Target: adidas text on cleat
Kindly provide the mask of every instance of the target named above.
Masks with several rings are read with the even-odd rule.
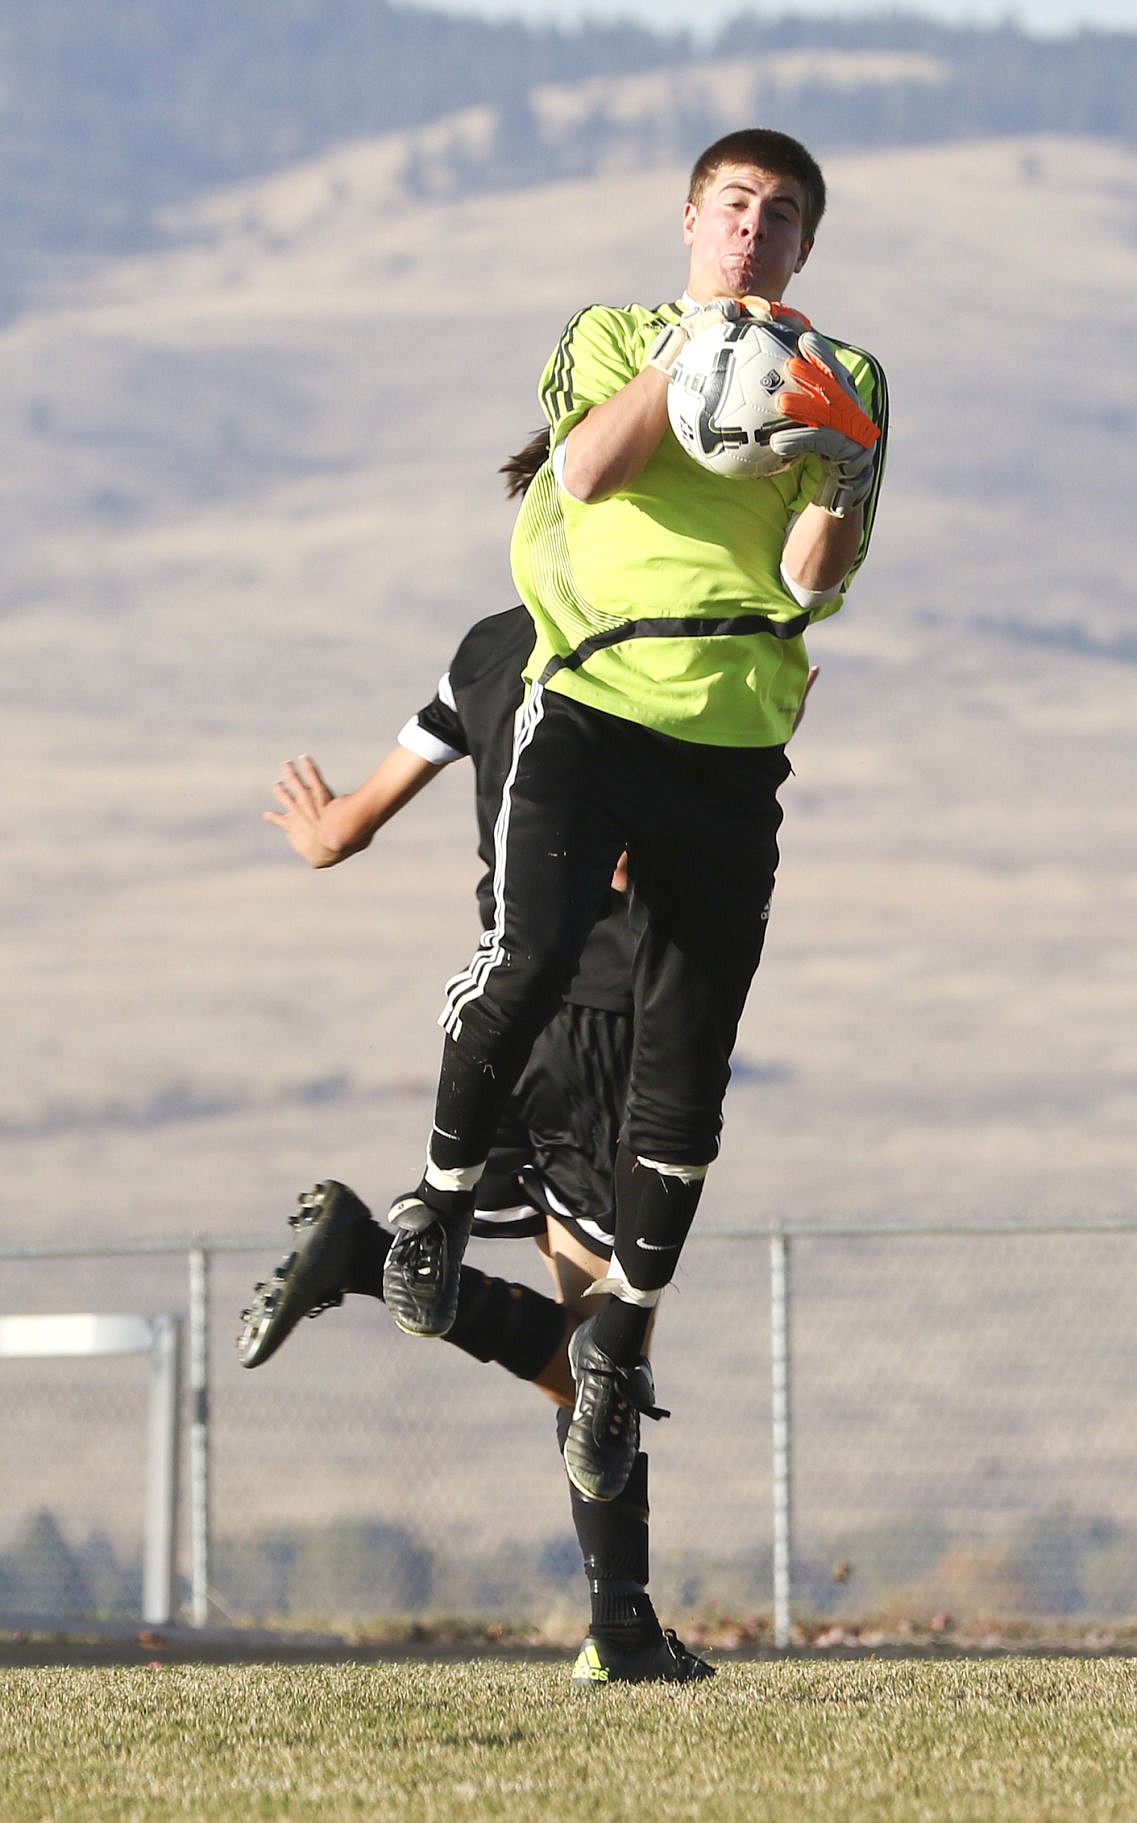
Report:
[[[370,1219],[370,1212],[354,1193],[341,1183],[327,1180],[298,1197],[299,1209],[288,1220],[296,1235],[295,1250],[286,1255],[268,1282],[257,1283],[250,1306],[242,1313],[243,1327],[236,1346],[241,1364],[249,1369],[259,1365],[273,1355],[303,1316],[314,1316],[343,1302],[352,1238],[359,1226]]]
[[[594,1318],[577,1327],[569,1342],[569,1362],[576,1387],[575,1404],[564,1447],[564,1460],[569,1479],[580,1492],[593,1499],[608,1501],[617,1498],[628,1482],[639,1447],[641,1412],[656,1419],[669,1415],[654,1404],[654,1389],[649,1362],[643,1356],[634,1367],[620,1367],[592,1341]]]
[[[586,1639],[574,1664],[571,1681],[575,1686],[600,1687],[622,1682],[655,1682],[686,1683],[706,1680],[716,1676],[713,1667],[689,1651],[672,1630],[666,1630],[659,1643],[640,1652],[625,1652],[607,1645],[591,1636]]]
[[[414,1193],[398,1199],[391,1207],[389,1218],[395,1232],[384,1266],[383,1285],[384,1300],[398,1327],[412,1336],[441,1337],[453,1326],[457,1313],[461,1263],[473,1224],[473,1208],[465,1215],[441,1218]]]

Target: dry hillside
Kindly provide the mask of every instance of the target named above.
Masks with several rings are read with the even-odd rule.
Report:
[[[535,375],[566,314],[585,300],[669,296],[682,276],[676,168],[473,199],[411,203],[391,190],[397,147],[359,146],[203,208],[164,255],[120,264],[42,299],[0,337],[0,382],[10,434],[0,461],[0,677],[5,698],[4,1047],[5,1238],[266,1230],[311,1177],[335,1172],[380,1202],[416,1174],[427,1118],[439,985],[473,940],[466,781],[452,773],[364,858],[332,874],[310,875],[258,818],[280,759],[310,749],[338,783],[357,782],[424,698],[468,620],[512,600],[497,463],[535,424]],[[1103,143],[1037,139],[834,158],[831,213],[794,296],[816,321],[878,351],[893,380],[892,467],[874,551],[845,612],[816,634],[822,676],[796,746],[774,927],[745,1027],[707,1223],[897,1215],[1106,1213],[1131,1208],[1137,1013],[1132,455],[1137,383],[1129,350],[1137,270],[1137,157]]]

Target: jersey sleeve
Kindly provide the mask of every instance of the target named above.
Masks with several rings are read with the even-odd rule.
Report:
[[[845,585],[851,581],[867,556],[876,516],[876,508],[887,458],[887,381],[880,361],[863,349],[840,344],[838,353],[856,388],[862,404],[880,432],[880,442],[876,447],[876,468],[873,472],[873,490],[864,504],[864,523],[852,568],[845,580]]]
[[[846,348],[844,352],[850,372],[865,410],[880,431],[872,490],[865,502],[862,536],[850,577],[859,569],[868,552],[887,455],[889,405],[887,382],[883,368],[873,356],[860,349]]]
[[[442,767],[469,754],[469,748],[448,672],[441,678],[435,697],[405,723],[398,736],[398,743],[433,765]]]
[[[551,428],[551,445],[557,445],[591,408],[616,393],[641,370],[645,354],[643,328],[628,313],[606,306],[590,306],[576,315],[567,326],[542,375],[538,389],[539,401]]]

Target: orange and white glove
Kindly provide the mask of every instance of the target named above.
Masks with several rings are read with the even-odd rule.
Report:
[[[772,321],[800,332],[811,330],[812,326],[809,318],[792,307],[777,301],[771,301],[756,295],[748,295],[741,300],[746,313],[757,321]]]
[[[786,388],[776,396],[779,407],[793,422],[792,427],[774,432],[769,447],[791,460],[810,455],[818,456],[825,465],[824,475],[813,501],[834,516],[842,517],[864,503],[871,491],[875,477],[880,430],[864,410],[857,391],[828,341],[811,329],[801,335],[798,354],[789,359],[785,370],[797,389]]]
[[[694,306],[683,314],[677,322],[666,326],[660,333],[647,356],[645,365],[653,367],[670,376],[680,356],[694,337],[712,328],[720,328],[724,322],[737,322],[744,313],[742,304],[735,298],[724,296]]]
[[[650,350],[645,363],[670,375],[681,353],[695,336],[724,322],[736,322],[747,316],[759,321],[776,321],[798,331],[808,330],[811,326],[808,318],[790,307],[753,295],[738,299],[725,295],[692,307],[676,323],[665,327]]]

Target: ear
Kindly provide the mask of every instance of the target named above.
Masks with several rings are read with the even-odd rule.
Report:
[[[812,250],[814,242],[814,237],[810,236],[802,245],[799,256],[794,268],[795,273],[800,272],[804,266]]]
[[[683,218],[683,243],[689,246],[692,242],[699,212],[697,207],[691,200],[684,203]]]

